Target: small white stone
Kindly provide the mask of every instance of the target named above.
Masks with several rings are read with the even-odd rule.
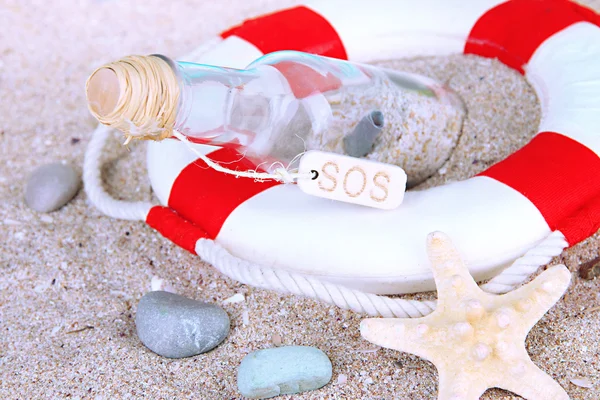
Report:
[[[240,293],[236,293],[236,294],[228,298],[222,302],[222,304],[239,303],[243,302],[245,301],[245,297],[244,295]]]
[[[44,214],[39,217],[40,221],[47,223],[53,223],[54,221],[55,220],[51,217],[47,215]]]
[[[587,378],[573,378],[569,381],[573,384],[580,387],[587,388],[593,388],[594,386],[594,384]]]
[[[160,278],[157,276],[153,276],[151,279],[151,285],[150,283],[151,289],[149,290],[154,291],[165,291],[171,293],[176,293],[173,287],[166,282],[165,280]]]
[[[151,279],[151,291],[158,291],[162,290],[163,284],[164,284],[164,280],[159,278],[158,276],[153,276]]]

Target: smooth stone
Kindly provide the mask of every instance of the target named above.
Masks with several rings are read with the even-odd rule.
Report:
[[[144,295],[139,302],[135,321],[138,335],[143,344],[155,353],[168,358],[182,358],[197,355],[211,350],[224,340],[229,333],[230,321],[226,312],[219,306],[190,299],[177,294],[164,291],[153,291]]]
[[[325,353],[317,348],[306,346],[286,346],[281,347],[259,350],[249,354],[243,359],[238,369],[238,376],[237,381],[238,389],[243,396],[255,399],[263,399],[285,394],[292,394],[321,388],[331,380],[332,374],[332,366],[331,362]]]
[[[57,210],[73,198],[78,191],[81,185],[81,179],[75,170],[69,165],[55,163],[40,166],[31,174],[26,184],[25,197],[26,204],[35,211],[42,212],[49,212]]]

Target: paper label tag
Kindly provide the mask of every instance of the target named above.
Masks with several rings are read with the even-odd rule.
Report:
[[[382,209],[395,209],[402,203],[406,188],[407,176],[404,170],[400,167],[369,160],[331,153],[313,150],[305,153],[302,157],[299,164],[299,174],[313,174],[313,179],[298,179],[297,184],[303,192],[319,197]]]

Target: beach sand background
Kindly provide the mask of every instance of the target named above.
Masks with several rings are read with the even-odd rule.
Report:
[[[59,398],[119,399],[124,398],[177,398],[224,399],[241,398],[236,388],[236,370],[243,356],[254,350],[272,347],[279,336],[284,345],[313,345],[325,351],[333,362],[332,382],[321,390],[283,398],[302,399],[436,399],[437,373],[433,365],[415,356],[378,348],[360,338],[358,326],[363,316],[315,301],[256,289],[224,278],[214,269],[159,235],[143,223],[112,220],[100,214],[87,200],[83,189],[69,205],[52,214],[39,214],[27,208],[23,200],[24,182],[37,165],[64,160],[81,171],[84,151],[96,124],[86,109],[83,86],[88,74],[97,66],[129,54],[161,53],[174,57],[187,53],[205,40],[248,17],[293,4],[284,0],[173,1],[36,1],[2,0],[0,7],[0,321],[0,399]],[[383,63],[445,80],[465,99],[469,112],[460,143],[446,166],[423,186],[436,185],[474,175],[522,146],[534,134],[540,115],[536,96],[522,77],[497,62],[475,57],[455,56]],[[583,280],[576,275],[579,264],[598,256],[599,235],[595,235],[553,261],[565,263],[573,273],[573,281],[564,298],[531,330],[526,346],[534,362],[558,381],[574,399],[600,399],[600,282]],[[225,305],[232,322],[231,333],[224,343],[209,353],[182,360],[163,359],[146,349],[136,337],[134,320],[137,303],[155,276],[165,280],[177,293],[197,299],[219,303],[237,293],[245,294],[245,302]],[[127,152],[114,138],[104,176],[112,193],[124,199],[152,199],[144,163],[145,145],[133,144]],[[510,399],[519,398],[499,389],[487,390],[483,399]],[[597,385],[592,389],[577,387],[569,381],[583,376]],[[582,2],[600,12],[600,0],[589,0]],[[241,315],[248,311],[249,323],[245,326]]]

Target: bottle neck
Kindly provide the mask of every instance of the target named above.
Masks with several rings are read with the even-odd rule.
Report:
[[[266,132],[272,131],[281,108],[277,105],[285,98],[290,98],[291,92],[286,80],[276,69],[269,66],[260,66],[254,69],[241,70],[183,62],[176,62],[173,66],[179,86],[179,98],[174,128],[180,132],[193,142],[221,146],[249,148],[263,140]]]
[[[178,102],[174,128],[195,142],[209,144],[221,145],[226,141],[223,137],[223,131],[231,117],[232,106],[245,84],[253,78],[251,72],[220,67],[186,62],[173,62],[172,67],[178,82],[180,95]]]

